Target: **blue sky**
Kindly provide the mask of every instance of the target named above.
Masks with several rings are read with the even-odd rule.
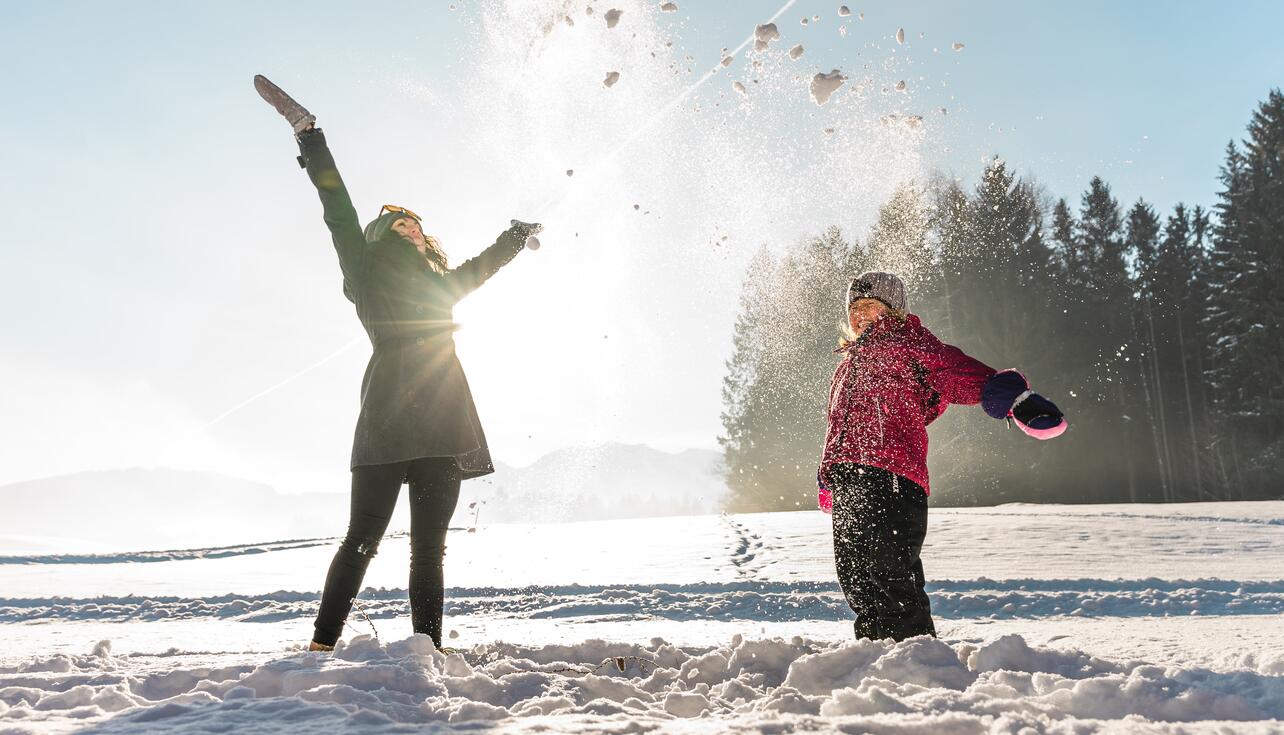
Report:
[[[390,200],[426,212],[454,257],[470,256],[515,217],[548,215],[547,248],[524,256],[460,309],[462,353],[498,457],[521,463],[559,446],[620,439],[669,447],[714,445],[722,364],[728,352],[740,271],[754,247],[803,237],[836,219],[860,236],[887,187],[940,170],[974,182],[983,159],[996,154],[1074,203],[1092,175],[1102,175],[1126,205],[1142,195],[1165,211],[1177,202],[1212,205],[1225,143],[1240,136],[1257,102],[1284,81],[1280,3],[849,3],[854,15],[840,19],[836,2],[797,1],[777,21],[782,36],[764,56],[743,53],[670,113],[656,113],[783,6],[782,2],[680,2],[676,14],[631,0],[619,27],[607,32],[599,17],[612,3],[567,2],[576,23],[543,36],[530,17],[562,3],[524,0],[437,2],[308,4],[31,2],[0,4],[0,100],[0,216],[6,224],[0,266],[6,276],[0,482],[101,467],[152,464],[209,468],[271,481],[284,489],[341,489],[365,346],[339,283],[313,194],[295,165],[289,131],[252,92],[251,76],[263,72],[299,96],[322,119],[363,216]],[[799,78],[833,67],[853,76],[847,90],[821,109],[811,103]],[[861,126],[887,112],[924,114],[925,132],[886,138]],[[358,344],[212,426],[209,420],[353,342]],[[908,94],[854,93],[862,75],[876,87],[906,79]],[[622,71],[622,82],[608,92],[598,82],[608,68]],[[807,49],[796,63],[782,56],[796,42]],[[729,89],[733,78],[751,88],[743,101]],[[629,134],[643,119],[655,122],[643,136]]]

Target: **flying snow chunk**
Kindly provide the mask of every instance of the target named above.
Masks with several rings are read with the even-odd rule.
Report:
[[[743,96],[747,96],[747,91],[744,85],[739,81],[735,81],[732,86],[734,90]]]
[[[574,169],[567,169],[565,174],[569,177],[572,177],[574,173]]]
[[[734,60],[733,56],[728,55],[723,57],[720,63],[724,67],[729,67]]]
[[[838,11],[839,16],[844,16],[842,17],[850,16],[851,12],[848,6],[842,4]]]
[[[803,55],[804,51],[803,45],[799,44],[791,48],[789,52],[789,55],[791,59],[795,60],[799,58]]]
[[[800,21],[801,26],[806,26],[809,24],[809,20],[807,17],[803,17]]]
[[[640,210],[640,204],[635,203],[634,205],[633,203],[633,207],[635,211]]]
[[[604,86],[611,88],[619,79],[621,74],[617,71],[611,71],[606,76],[603,82]]]
[[[952,45],[952,50],[957,51],[955,52],[962,50],[965,46],[965,44],[958,42],[954,42]]]
[[[755,50],[760,52],[766,50],[770,42],[781,37],[777,26],[773,23],[758,25],[755,30]]]
[[[623,12],[622,10],[616,9],[606,11],[605,18],[608,28],[614,28],[618,23]]]
[[[540,248],[541,244],[537,237],[531,236],[527,238],[524,244],[526,248],[532,251],[536,251]]]
[[[895,36],[897,44],[903,45],[905,42],[905,33],[903,28],[898,28]]]
[[[818,106],[825,104],[833,93],[849,79],[838,70],[835,69],[828,73],[817,73],[810,82],[810,92],[812,98]]]
[[[678,8],[677,4],[672,2],[664,2],[660,7],[661,12],[676,12]]]
[[[902,92],[906,91],[906,82],[903,80],[899,80],[895,86],[896,91]]]
[[[847,30],[846,26],[839,26],[839,32],[840,36],[845,37],[847,34]]]

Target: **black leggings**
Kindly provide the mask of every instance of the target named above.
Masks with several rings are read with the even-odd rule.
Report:
[[[461,473],[454,458],[423,458],[393,464],[358,466],[352,470],[351,514],[347,533],[330,566],[315,626],[314,642],[333,646],[338,639],[371,559],[375,556],[394,509],[401,485],[407,481],[410,487],[411,551],[409,593],[414,632],[428,634],[440,648],[444,597],[443,559],[447,529],[460,495]]]
[[[856,617],[854,627],[857,638],[900,640],[919,635],[937,635],[931,616],[920,554],[927,528],[927,494],[920,485],[883,469],[853,464],[830,465],[827,476],[833,495],[833,540],[838,577],[845,596]]]

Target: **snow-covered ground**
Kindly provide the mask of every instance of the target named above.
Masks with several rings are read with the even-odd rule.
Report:
[[[0,732],[254,731],[259,732],[565,731],[602,732],[1284,732],[1284,502],[1141,506],[1010,506],[982,509],[933,509],[925,559],[940,640],[852,642],[850,616],[833,577],[828,518],[818,513],[706,516],[546,525],[494,525],[453,531],[449,537],[447,631],[456,654],[443,655],[411,633],[405,594],[408,549],[404,535],[386,539],[370,571],[344,645],[332,657],[302,652],[334,540],[283,541],[215,549],[0,557]]]

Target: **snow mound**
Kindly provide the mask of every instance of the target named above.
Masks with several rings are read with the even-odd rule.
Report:
[[[836,90],[844,84],[848,78],[835,68],[830,73],[817,73],[810,82],[810,93],[813,100],[818,106],[825,104]]]
[[[148,669],[112,655],[109,644],[100,643],[90,655],[30,661],[0,670],[0,723],[39,728],[75,723],[100,733],[201,732],[336,732],[390,733],[441,725],[484,729],[492,722],[508,731],[602,732],[605,723],[627,720],[635,732],[670,729],[676,718],[710,720],[708,730],[790,732],[824,716],[827,727],[846,732],[1081,732],[1162,724],[1238,721],[1284,717],[1284,680],[1243,672],[1225,674],[1164,668],[1142,663],[1104,661],[1082,653],[1037,648],[1014,634],[976,645],[920,637],[898,643],[866,640],[833,645],[803,638],[746,639],[738,635],[723,645],[680,648],[657,638],[646,645],[587,640],[568,645],[528,646],[497,642],[446,655],[436,650],[425,635],[384,644],[364,635],[342,644],[329,656],[298,651],[230,666]]]

